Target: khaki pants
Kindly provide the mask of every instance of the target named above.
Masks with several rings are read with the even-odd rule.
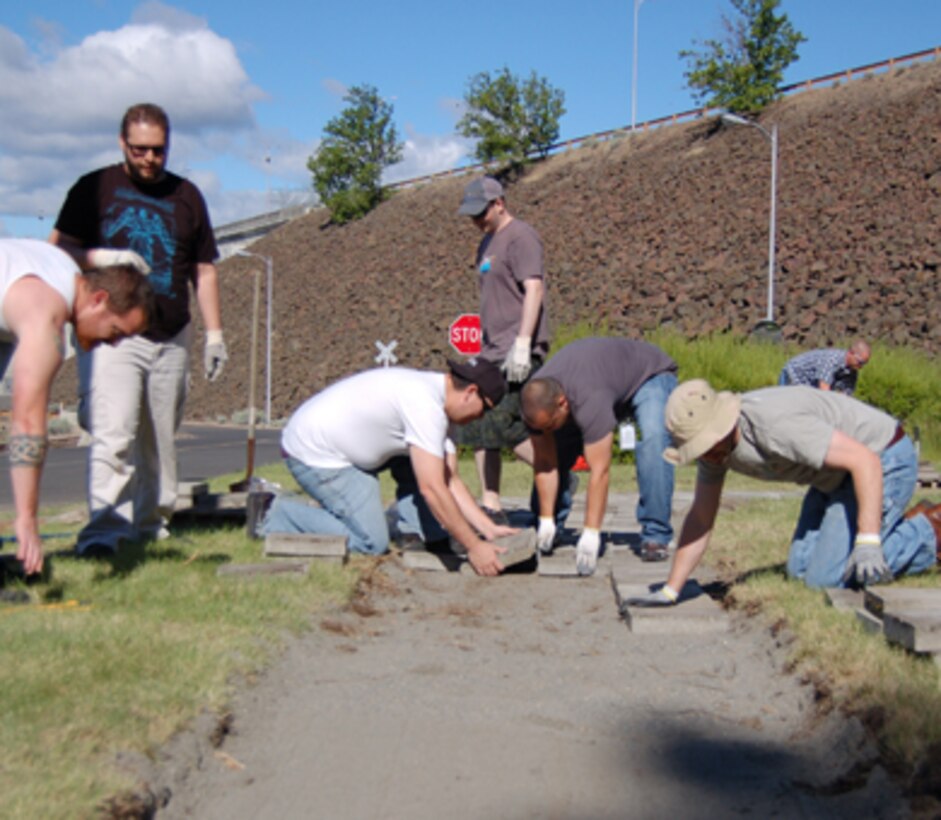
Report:
[[[118,548],[120,541],[157,535],[173,513],[177,489],[175,434],[182,420],[188,380],[188,351],[191,331],[189,325],[167,342],[154,342],[138,336],[125,339],[114,346],[102,345],[79,356],[80,399],[79,422],[92,436],[89,455],[88,494],[89,522],[79,535],[76,549],[80,552],[93,543]]]

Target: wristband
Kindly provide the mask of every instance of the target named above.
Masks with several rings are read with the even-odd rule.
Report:
[[[680,595],[668,585],[664,584],[661,591],[668,600],[672,603],[676,603]]]
[[[223,343],[223,332],[220,328],[216,330],[206,330],[206,344],[219,344]]]
[[[855,539],[854,546],[881,546],[881,536],[877,533],[858,533]]]

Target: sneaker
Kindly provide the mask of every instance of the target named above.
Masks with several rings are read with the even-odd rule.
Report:
[[[115,547],[109,544],[101,543],[91,543],[82,547],[76,546],[76,558],[95,560],[110,559],[115,557],[117,551]]]
[[[246,504],[246,531],[249,538],[258,539],[262,537],[261,527],[275,497],[275,493],[264,491],[257,492],[253,491],[247,495]]]
[[[925,514],[934,504],[930,501],[926,499],[921,499],[903,514],[903,518],[908,520],[920,514]]]
[[[393,540],[396,546],[402,551],[426,551],[426,545],[423,539],[418,534],[412,533],[396,534]]]
[[[642,561],[649,562],[658,562],[668,560],[668,545],[651,541],[643,541],[640,546],[639,554]]]
[[[509,526],[509,519],[505,511],[501,509],[497,510],[484,506],[480,508],[489,519],[495,524],[503,526]]]

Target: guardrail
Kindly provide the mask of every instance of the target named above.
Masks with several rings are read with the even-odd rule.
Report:
[[[901,66],[926,60],[941,58],[941,45],[929,49],[842,71],[785,86],[779,90],[786,95],[797,93],[836,82],[853,80],[859,77],[882,71],[890,71]],[[644,132],[701,118],[718,109],[697,108],[647,121],[630,126],[603,131],[557,143],[549,147],[548,153],[554,154],[580,147],[586,144],[617,138],[637,131]],[[443,179],[461,176],[489,168],[489,163],[476,163],[444,171],[390,183],[384,187],[393,190],[401,190]],[[228,236],[241,233],[239,229],[244,230],[245,225],[270,218],[272,214],[265,214],[220,227],[216,233]]]
[[[890,71],[900,66],[925,60],[941,58],[941,44],[933,48],[819,77],[785,86],[780,89],[783,94],[787,95],[846,80],[851,80],[880,71]],[[549,147],[548,152],[553,154],[579,147],[589,143],[603,141],[638,131],[643,132],[662,127],[702,118],[717,109],[701,108],[693,109],[640,123],[630,126],[603,131],[557,143]],[[394,190],[404,189],[455,176],[462,176],[488,167],[489,163],[476,163],[441,172],[392,183],[384,187]]]

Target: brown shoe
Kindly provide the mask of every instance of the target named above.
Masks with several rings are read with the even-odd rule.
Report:
[[[902,515],[905,520],[910,519],[919,514],[925,514],[933,506],[932,502],[926,499],[921,499]]]
[[[932,525],[936,540],[936,553],[940,562],[941,560],[941,503],[931,507],[922,513]]]

